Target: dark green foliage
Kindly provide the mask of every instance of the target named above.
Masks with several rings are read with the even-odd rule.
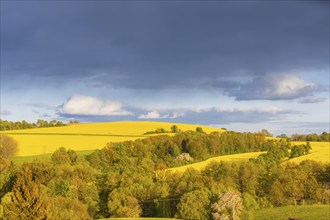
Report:
[[[155,134],[170,133],[170,131],[167,131],[163,128],[158,128],[154,131],[148,131],[144,133],[144,135]]]
[[[57,127],[69,125],[59,121],[53,120],[48,122],[48,121],[43,120],[39,119],[38,120],[36,123],[28,123],[28,122],[24,120],[20,122],[20,121],[15,122],[4,120],[0,120],[0,131],[10,130],[14,130],[27,129],[33,128],[52,127]],[[75,122],[70,121],[69,124],[71,124],[80,123],[77,121],[73,121]]]
[[[196,219],[205,220],[210,219],[210,206],[209,193],[205,190],[194,190],[196,191],[192,191],[185,194],[181,197],[180,202],[177,207],[178,210],[177,217],[181,219]]]
[[[73,196],[73,190],[72,190],[69,182],[65,180],[61,179],[63,178],[60,178],[52,180],[47,185],[50,190],[51,197],[52,196],[61,196],[67,198],[72,198]]]
[[[16,172],[16,167],[12,163],[0,172],[0,199],[7,193],[12,191],[13,186],[15,182],[16,177],[15,176]]]
[[[315,133],[311,134],[293,134],[291,137],[292,141],[310,141],[317,142],[321,141],[328,142],[330,139],[330,133],[324,132],[319,135]]]
[[[13,186],[12,192],[9,196],[11,199],[1,203],[4,207],[4,213],[6,218],[11,219],[44,219],[47,217],[49,209],[49,203],[48,203],[45,191],[42,187],[33,181],[32,174],[31,170],[27,167],[23,167],[18,173],[15,182]]]
[[[170,131],[166,131],[164,128],[157,128],[156,130],[152,131],[148,131],[143,134],[145,135],[154,134],[158,134],[173,133],[178,133],[180,130],[177,125],[173,125],[172,127],[171,125]]]
[[[108,207],[110,214],[111,217],[119,217],[136,218],[140,216],[142,212],[142,210],[139,204],[139,202],[135,197],[131,195],[125,190],[121,188],[119,188],[114,190],[109,194],[109,198]]]
[[[179,131],[178,126],[177,125],[173,125],[171,128],[171,132],[174,133],[180,132]]]
[[[93,219],[88,214],[86,206],[76,199],[66,198],[59,196],[54,196],[56,197],[52,197],[49,201],[50,208],[49,215],[49,219],[64,219],[62,220],[73,219],[89,220]]]
[[[202,128],[200,127],[196,127],[196,132],[200,132],[200,133],[204,132]]]
[[[11,160],[17,152],[18,150],[18,146],[16,141],[12,138],[6,135],[0,134],[0,172],[4,169],[5,169],[8,164],[9,164]]]
[[[76,164],[78,160],[78,156],[76,152],[72,150],[67,150],[63,147],[62,147],[55,151],[51,157],[52,161],[56,164],[67,164],[65,163],[72,165]]]
[[[290,155],[290,158],[293,158],[301,156],[308,154],[311,149],[312,149],[309,142],[306,143],[308,144],[295,145],[292,147]]]
[[[289,156],[289,150],[291,146],[290,142],[287,141],[289,140],[283,140],[283,139],[279,141],[274,140],[270,140],[266,141],[263,145],[263,150],[266,150],[267,152],[266,154],[262,154],[258,156],[258,157],[255,161],[260,164],[262,165],[269,170],[270,169],[274,166],[278,165],[283,159]]]
[[[271,132],[267,131],[269,130],[263,129],[259,132],[258,133],[267,137],[272,137],[273,135],[269,133]]]
[[[277,138],[289,139],[289,137],[285,134],[280,134],[282,135],[278,135]]]

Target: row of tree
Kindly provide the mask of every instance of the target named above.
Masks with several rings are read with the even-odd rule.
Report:
[[[320,133],[319,135],[315,133],[311,134],[294,134],[291,136],[291,140],[294,141],[305,141],[322,142],[326,142],[330,141],[330,133],[324,132]]]
[[[290,156],[293,148],[288,140],[268,140],[264,136],[248,133],[238,133],[230,132],[205,134],[200,132],[181,132],[172,137],[164,136],[157,136],[139,140],[120,143],[109,143],[104,149],[98,150],[86,157],[79,155],[74,151],[61,148],[54,152],[49,160],[39,161],[17,165],[8,163],[0,173],[0,218],[11,219],[93,219],[105,217],[174,217],[186,219],[238,219],[243,216],[247,216],[249,210],[260,209],[275,206],[322,203],[329,204],[330,192],[330,165],[305,160],[302,164],[280,164],[284,159]],[[235,153],[264,150],[268,153],[261,154],[258,158],[243,162],[227,163],[223,162],[210,164],[201,171],[189,169],[182,173],[172,173],[165,168],[180,165],[177,158],[183,153],[191,155],[197,160],[210,156],[222,154]]]
[[[145,135],[154,134],[158,134],[173,133],[177,133],[182,131],[178,128],[178,126],[177,125],[173,125],[172,127],[171,125],[170,131],[165,130],[167,129],[161,128],[157,128],[156,130],[152,131],[148,131],[144,133]]]
[[[5,120],[0,120],[0,131],[13,130],[27,129],[34,128],[52,127],[67,126],[65,125],[80,123],[77,121],[69,121],[69,123],[64,123],[60,121],[55,120],[49,121],[38,119],[36,123],[30,123],[24,120],[22,121],[18,121],[14,122]]]

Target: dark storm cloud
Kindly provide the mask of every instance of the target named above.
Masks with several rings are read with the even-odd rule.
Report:
[[[1,73],[16,79],[23,75],[29,76],[33,80],[49,78],[50,83],[55,80],[61,80],[65,83],[74,80],[88,80],[87,85],[137,89],[156,89],[194,87],[228,89],[237,87],[238,83],[232,77],[247,76],[257,77],[270,73],[274,74],[297,69],[327,69],[329,60],[329,2],[288,1],[270,2],[255,1],[243,2],[211,1],[207,2],[189,1],[152,2],[146,1],[139,2],[75,1],[66,2],[62,1],[28,2],[1,2]],[[241,94],[232,94],[240,100]]]

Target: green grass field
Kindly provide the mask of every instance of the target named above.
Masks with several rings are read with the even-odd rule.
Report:
[[[330,220],[330,205],[304,205],[302,206],[291,206],[279,207],[267,209],[253,211],[249,212],[248,218],[242,218],[242,220],[286,220],[289,218],[294,218],[302,220]],[[170,218],[135,218],[141,220],[170,220]],[[107,220],[127,220],[130,218],[107,218]],[[105,218],[101,220],[106,220]]]
[[[302,220],[329,220],[330,218],[330,205],[305,205],[301,206],[289,206],[273,208],[253,211],[254,212],[250,212],[251,218],[251,219],[260,220],[286,220],[289,218],[294,218]]]
[[[103,219],[99,219],[102,220],[133,220],[131,219],[140,220],[173,220],[173,218],[107,218]]]
[[[144,135],[145,132],[149,131],[153,131],[159,128],[163,128],[168,131],[175,124],[183,131],[194,130],[198,127],[202,127],[205,132],[209,133],[213,131],[223,131],[222,129],[205,126],[186,124],[158,122],[129,122],[125,121],[123,122],[88,123],[84,124],[76,124],[68,126],[45,128],[39,128],[19,130],[4,131],[0,133],[6,134],[14,138],[18,143],[19,149],[18,156],[23,156],[44,155],[52,153],[59,148],[63,147],[77,151],[85,151],[99,149],[103,148],[108,142],[120,142],[130,140],[134,140],[147,137],[152,135]]]
[[[15,156],[13,159],[13,161],[15,164],[27,162],[32,162],[36,160],[41,161],[45,161],[50,159],[52,154],[53,153],[49,153],[47,154],[38,155],[28,156]],[[77,151],[75,152],[79,155],[84,155],[82,156],[88,155],[94,152],[94,150],[87,150],[85,151]]]

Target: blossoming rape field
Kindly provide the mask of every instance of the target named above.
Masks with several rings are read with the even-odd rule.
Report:
[[[194,130],[198,127],[202,128],[204,132],[209,133],[215,131],[223,131],[222,129],[205,126],[196,125],[159,122],[130,122],[114,122],[96,123],[76,124],[68,126],[47,128],[40,128],[20,130],[14,130],[1,132],[14,138],[18,142],[19,148],[18,156],[28,156],[46,154],[54,152],[58,148],[63,147],[78,151],[101,149],[109,142],[118,142],[147,137],[151,135],[144,135],[144,132],[153,131],[159,128],[163,128],[168,132],[174,124],[183,131]],[[172,133],[166,133],[170,135]]]
[[[289,160],[291,162],[296,162],[298,163],[304,160],[308,160],[307,159],[311,160],[315,160],[326,163],[330,163],[330,142],[310,142],[312,149],[309,154],[305,155]],[[297,145],[301,144],[305,144],[305,142],[294,142],[292,143]]]

